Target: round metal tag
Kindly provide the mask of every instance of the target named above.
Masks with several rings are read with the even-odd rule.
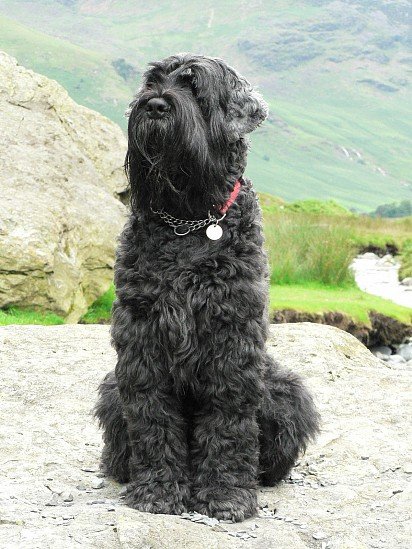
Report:
[[[215,224],[217,225],[209,225],[206,230],[206,234],[208,238],[212,240],[216,240],[220,239],[223,233],[222,229],[219,225]]]

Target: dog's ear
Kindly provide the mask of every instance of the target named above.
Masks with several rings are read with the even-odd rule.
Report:
[[[251,85],[247,80],[238,74],[233,69],[228,68],[226,73],[229,92],[226,118],[231,139],[238,139],[245,134],[249,133],[256,129],[266,118],[268,114],[268,106],[261,96]]]
[[[225,133],[225,138],[231,142],[236,141],[244,135],[251,132],[264,121],[268,114],[268,106],[260,95],[245,78],[240,75],[223,61],[217,58],[208,58],[200,56],[191,62],[188,77],[192,77],[192,86],[197,100],[203,111],[214,124],[224,122],[221,131]]]

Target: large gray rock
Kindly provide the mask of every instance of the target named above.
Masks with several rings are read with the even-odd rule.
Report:
[[[76,321],[92,302],[108,288],[112,275],[115,241],[123,223],[125,208],[119,199],[124,191],[126,183],[122,168],[126,146],[125,138],[120,128],[101,115],[75,103],[63,88],[54,81],[17,65],[14,59],[0,52],[0,110],[1,126],[0,151],[0,307],[15,306],[49,310],[68,317],[68,321]]]
[[[114,548],[219,549],[246,547],[253,549],[285,549],[326,548],[335,549],[390,548],[405,549],[411,547],[407,527],[410,499],[407,480],[411,478],[409,373],[405,370],[393,370],[377,359],[352,336],[335,328],[313,324],[285,324],[271,327],[270,350],[287,366],[301,372],[314,393],[323,419],[322,434],[294,471],[290,480],[273,489],[261,489],[259,493],[260,516],[237,525],[223,524],[209,526],[176,517],[141,513],[125,507],[119,497],[120,486],[110,480],[97,478],[101,438],[90,415],[99,379],[115,365],[115,355],[109,344],[108,327],[79,325],[54,327],[14,326],[0,328],[1,453],[0,484],[0,546],[5,548],[32,549],[54,547]]]

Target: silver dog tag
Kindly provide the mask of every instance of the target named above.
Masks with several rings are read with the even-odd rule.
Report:
[[[212,240],[216,240],[220,239],[223,233],[222,229],[219,225],[215,224],[217,225],[209,225],[206,230],[206,234],[209,239]]]

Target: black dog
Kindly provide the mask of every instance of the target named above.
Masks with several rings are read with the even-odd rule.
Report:
[[[220,60],[192,55],[177,55],[152,64],[130,108],[126,165],[130,184],[132,213],[120,239],[115,270],[117,298],[113,308],[112,340],[118,355],[117,368],[102,381],[96,414],[104,431],[103,466],[107,474],[120,482],[130,482],[127,499],[130,506],[147,512],[179,514],[188,509],[222,519],[241,520],[256,513],[256,484],[273,485],[287,475],[299,454],[318,429],[318,415],[309,394],[294,373],[282,371],[266,353],[268,270],[263,244],[260,208],[250,182],[242,177],[246,165],[247,143],[244,135],[256,128],[267,116],[267,107],[247,81]]]

